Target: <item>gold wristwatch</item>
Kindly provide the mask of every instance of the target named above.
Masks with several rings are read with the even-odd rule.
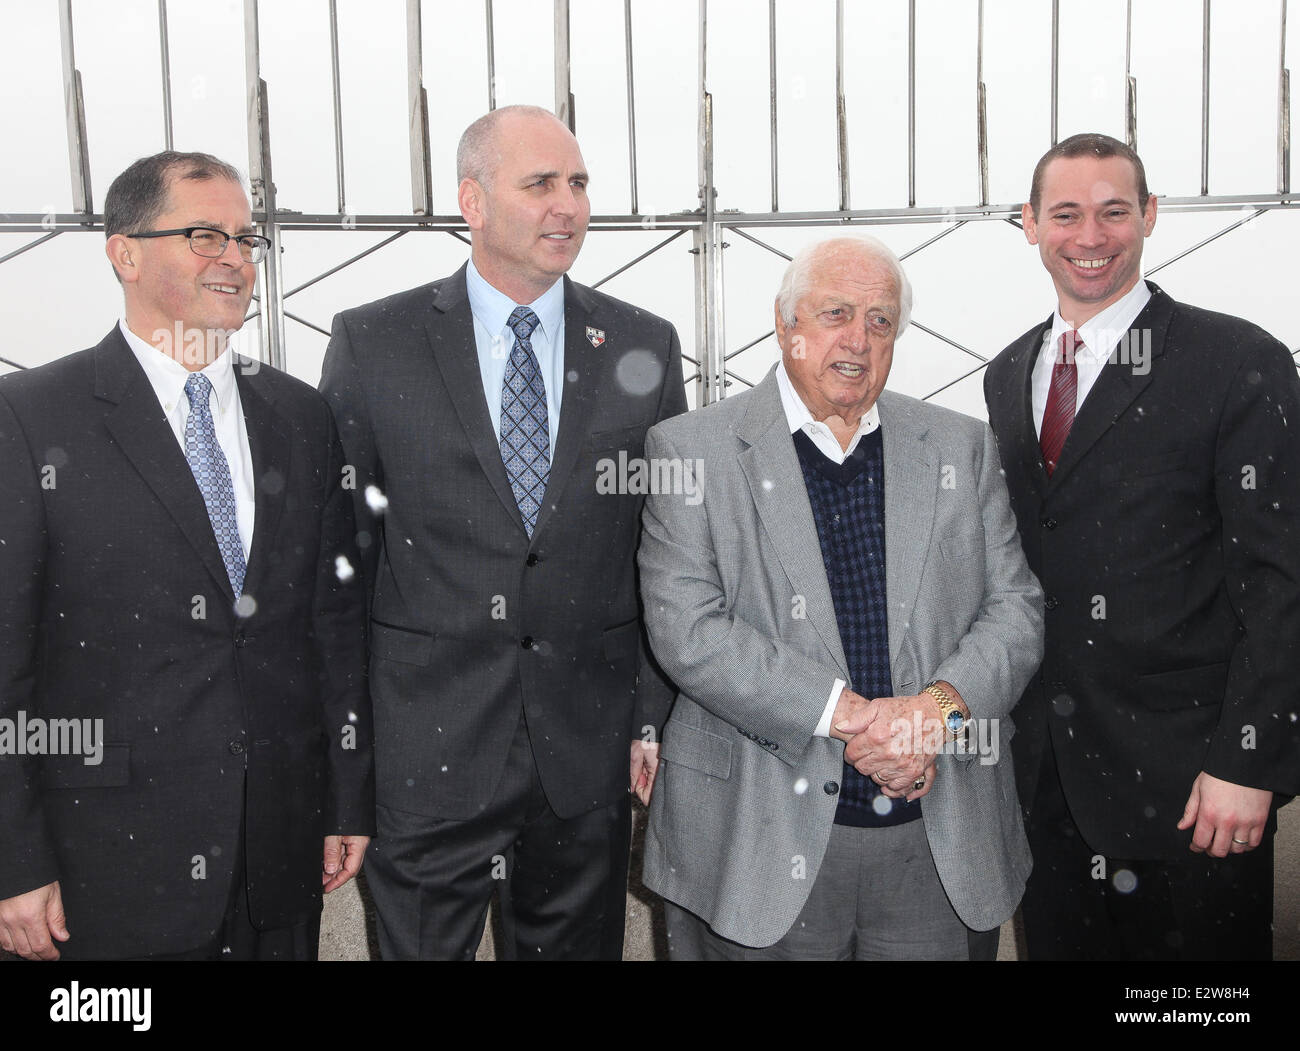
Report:
[[[921,692],[929,693],[937,702],[945,728],[951,738],[959,737],[966,727],[967,719],[947,690],[936,681],[931,681]]]

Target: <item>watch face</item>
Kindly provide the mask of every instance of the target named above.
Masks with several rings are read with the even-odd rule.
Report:
[[[945,717],[945,724],[949,732],[956,734],[960,733],[964,727],[965,723],[965,719],[960,712],[954,710]]]

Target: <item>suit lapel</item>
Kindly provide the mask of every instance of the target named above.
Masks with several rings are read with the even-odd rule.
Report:
[[[755,388],[752,399],[736,435],[746,444],[737,459],[749,486],[755,507],[795,594],[804,596],[806,613],[847,683],[852,681],[842,647],[819,540],[801,468],[792,442],[774,371]]]
[[[289,477],[289,444],[291,436],[288,426],[270,399],[264,395],[257,371],[243,369],[243,359],[235,361],[235,372],[248,439],[255,482],[255,514],[254,531],[243,589],[244,593],[256,597],[261,580],[266,571],[270,550],[274,542],[287,490],[292,481]]]
[[[473,318],[466,289],[465,265],[456,274],[441,283],[434,301],[434,312],[426,322],[426,333],[433,356],[467,439],[479,462],[485,476],[521,532],[526,532],[502,459],[499,438],[493,431],[477,355]]]
[[[1105,365],[1079,410],[1064,445],[1058,465],[1051,477],[1048,490],[1059,487],[1100,437],[1115,423],[1151,382],[1155,369],[1155,360],[1163,353],[1164,337],[1172,312],[1172,300],[1152,284],[1152,297],[1134,321],[1129,336],[1131,347],[1134,340],[1139,340],[1144,329],[1150,330],[1152,359],[1144,375],[1138,375],[1130,364],[1111,360]]]
[[[105,416],[105,425],[124,454],[174,520],[218,586],[233,602],[234,596],[203,499],[175,435],[165,419],[151,384],[116,327],[95,349],[95,396],[117,406]]]
[[[1032,374],[1037,357],[1045,339],[1050,337],[1052,319],[1048,318],[1046,324],[1022,339],[1009,364],[1012,413],[1010,421],[1010,432],[1013,436],[1015,455],[1025,477],[1040,498],[1047,487],[1048,476],[1044,465],[1032,408]]]
[[[927,429],[915,420],[907,403],[883,391],[877,403],[881,421],[884,468],[886,585],[891,666],[896,666],[902,642],[911,619],[927,554],[931,541],[939,480],[937,463],[927,441]]]
[[[545,496],[534,533],[538,535],[553,515],[568,481],[575,469],[580,449],[587,436],[595,409],[597,392],[603,387],[602,359],[586,340],[586,328],[594,316],[594,305],[586,292],[564,277],[564,305],[565,327],[564,355],[566,380],[561,402],[560,422]]]

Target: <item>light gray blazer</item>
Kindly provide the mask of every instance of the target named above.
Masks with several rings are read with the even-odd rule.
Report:
[[[698,490],[648,496],[639,559],[646,623],[654,655],[680,691],[662,736],[662,762],[651,802],[644,875],[645,885],[700,916],[721,936],[749,946],[771,945],[792,926],[818,873],[839,797],[827,785],[842,780],[843,743],[813,736],[837,676],[851,685],[806,489],[773,372],[751,391],[658,424],[647,433],[646,458],[678,458],[696,466]],[[957,913],[968,927],[983,931],[1002,924],[1019,902],[1031,864],[1015,789],[1009,743],[1014,730],[1008,715],[1042,657],[1042,593],[1023,556],[991,431],[974,418],[886,391],[878,399],[884,449],[886,577],[892,679],[895,695],[914,694],[934,678],[952,682],[978,720],[996,720],[997,763],[972,752],[939,756],[934,787],[920,805],[938,875]]]

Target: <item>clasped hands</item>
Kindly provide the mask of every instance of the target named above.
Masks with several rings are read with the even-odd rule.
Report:
[[[944,743],[946,734],[936,701],[930,693],[908,696],[868,699],[845,687],[832,717],[831,736],[846,742],[845,761],[878,784],[884,796],[912,801],[922,798],[930,791],[936,776],[935,760]],[[956,698],[956,690],[948,690]]]

